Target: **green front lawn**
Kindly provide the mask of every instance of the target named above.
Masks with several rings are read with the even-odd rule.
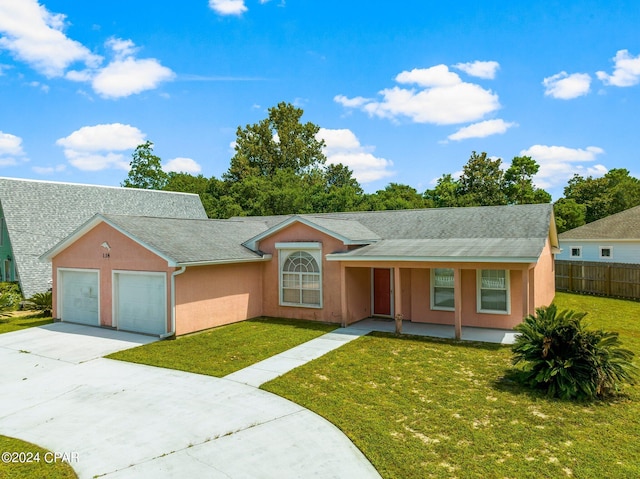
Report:
[[[13,479],[31,479],[35,478],[58,479],[72,479],[77,478],[76,473],[68,462],[64,462],[58,457],[53,456],[51,452],[45,449],[35,445],[18,439],[0,435],[0,453],[4,454],[0,463],[0,478]],[[70,456],[69,460],[74,460]],[[9,452],[9,456],[5,455]]]
[[[40,313],[28,312],[15,312],[8,316],[0,316],[0,334],[23,329],[45,325],[53,322],[51,316],[46,316]]]
[[[287,398],[322,415],[346,433],[385,478],[537,478],[541,477],[614,478],[640,478],[640,385],[626,388],[626,395],[613,401],[579,404],[548,399],[503,379],[510,366],[510,347],[412,337],[397,338],[390,334],[374,333],[350,343],[261,387]],[[624,346],[636,352],[636,364],[640,364],[640,303],[594,297],[558,294],[555,301],[559,308],[589,311],[587,318],[591,326],[620,331]]]
[[[336,329],[337,325],[290,319],[258,318],[220,327],[204,332],[153,343],[109,355],[108,358],[156,366],[221,377],[246,367]]]

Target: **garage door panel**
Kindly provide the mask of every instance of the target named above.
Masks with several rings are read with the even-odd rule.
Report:
[[[60,316],[63,321],[73,322],[91,325],[99,325],[99,275],[97,271],[61,271],[61,301],[62,305]]]
[[[116,309],[118,329],[153,334],[164,334],[166,330],[166,286],[164,274],[147,274],[125,273],[116,273],[116,280],[117,300]]]

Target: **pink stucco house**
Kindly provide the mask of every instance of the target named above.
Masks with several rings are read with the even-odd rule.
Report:
[[[225,220],[181,219],[98,214],[42,256],[53,263],[54,316],[63,320],[164,336],[184,334],[263,315],[339,323],[345,325],[373,316],[392,317],[399,315],[409,321],[454,325],[458,336],[462,326],[511,329],[538,306],[550,304],[555,294],[554,259],[558,246],[552,205],[531,205],[318,214],[241,218]]]

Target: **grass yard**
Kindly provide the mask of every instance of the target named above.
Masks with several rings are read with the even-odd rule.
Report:
[[[640,478],[640,385],[626,388],[624,396],[612,401],[579,404],[549,399],[505,380],[503,375],[511,367],[509,347],[476,343],[466,343],[375,333],[354,341],[261,387],[287,398],[322,415],[346,433],[385,478],[562,478]],[[620,332],[624,345],[636,353],[635,363],[640,365],[640,303],[558,293],[555,301],[559,308],[589,311],[587,318],[591,326]]]
[[[45,479],[77,479],[76,473],[68,463],[57,460],[54,463],[52,455],[46,455],[49,451],[33,444],[17,439],[0,435],[0,453],[26,453],[25,458],[29,458],[33,461],[29,463],[6,463],[4,460],[0,461],[0,478],[7,479],[40,478]]]
[[[0,334],[23,329],[45,325],[53,322],[51,316],[46,316],[40,313],[28,312],[14,312],[9,316],[4,316],[0,317]]]
[[[223,326],[204,332],[158,342],[123,351],[107,356],[109,358],[221,377],[236,371],[336,329],[337,325],[298,320],[269,318],[259,318]]]

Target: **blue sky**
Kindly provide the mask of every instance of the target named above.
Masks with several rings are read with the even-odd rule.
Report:
[[[640,34],[640,8],[633,1],[402,1],[187,0],[176,4],[146,1],[74,2],[59,0],[0,0],[0,176],[112,185],[123,182],[134,146],[151,139],[167,170],[220,177],[228,167],[237,128],[266,118],[267,109],[284,100],[305,109],[303,120],[319,124],[329,160],[349,165],[366,191],[373,192],[392,182],[408,184],[422,192],[444,173],[459,173],[472,151],[485,152],[508,163],[515,156],[530,155],[542,166],[535,182],[558,198],[572,174],[600,176],[613,168],[625,168],[640,178]]]

